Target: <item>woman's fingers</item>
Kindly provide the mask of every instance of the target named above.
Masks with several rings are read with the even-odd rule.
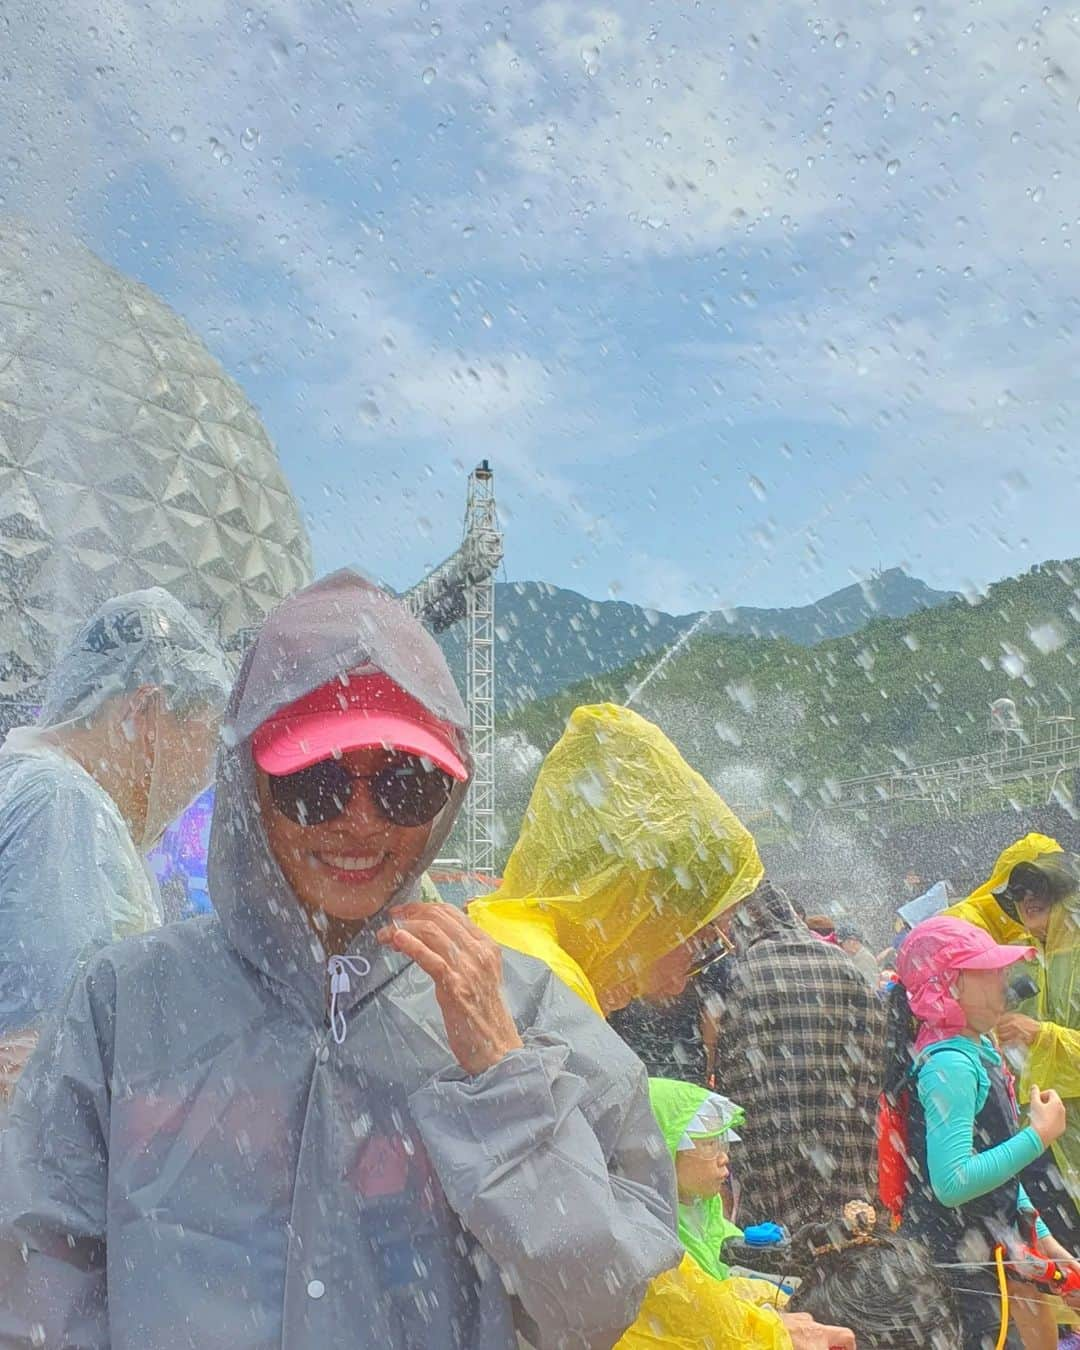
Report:
[[[443,907],[421,905],[404,907],[394,915],[394,922],[380,931],[377,938],[382,945],[390,945],[412,956],[412,948],[407,949],[395,940],[395,935],[404,933],[423,944],[426,949],[441,959],[439,983],[444,985],[451,975],[459,987],[454,993],[461,995],[470,987],[475,993],[480,987],[501,990],[501,953],[499,948],[486,934],[469,931],[475,927],[466,920],[462,924],[453,918],[453,912],[439,916],[433,911]]]
[[[501,948],[462,914],[449,906],[432,904],[408,904],[389,911],[392,922],[378,933],[379,942],[407,955],[432,978],[443,1017],[448,1047],[459,1063],[469,1074],[480,1074],[523,1043],[502,996]]]
[[[439,953],[456,969],[466,974],[475,973],[476,977],[501,982],[501,948],[462,913],[447,905],[418,904],[398,907],[391,911],[392,925],[380,933],[380,941],[385,941],[384,934],[396,926],[404,928],[418,936]]]
[[[450,969],[458,969],[468,964],[465,954],[464,944],[456,940],[454,934],[448,932],[441,926],[428,920],[401,920],[383,932],[389,934],[391,940],[396,933],[405,933],[420,941],[429,949],[440,956]],[[385,941],[382,934],[379,941]]]
[[[387,935],[385,942],[381,934],[380,941],[400,952],[411,959],[434,980],[437,985],[442,985],[449,979],[453,972],[446,959],[431,947],[419,936],[411,932],[405,926],[394,929],[383,930]]]
[[[460,942],[472,945],[483,945],[491,941],[463,912],[450,905],[438,903],[411,903],[392,908],[389,912],[394,921],[409,921],[417,919],[437,924],[446,932],[456,934]]]

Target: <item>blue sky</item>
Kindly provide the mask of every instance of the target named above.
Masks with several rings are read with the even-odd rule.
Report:
[[[1079,555],[1076,341],[1080,309],[1080,19],[1028,3],[764,3],[760,5],[360,3],[86,0],[9,0],[0,19],[0,208],[64,228],[157,289],[191,322],[259,406],[307,516],[320,569],[353,561],[403,587],[456,545],[469,466],[491,457],[508,537],[506,572],[679,611],[724,604],[796,604],[898,562],[940,587],[976,586],[1045,558]]]

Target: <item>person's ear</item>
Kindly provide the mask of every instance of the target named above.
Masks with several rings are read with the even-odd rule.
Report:
[[[120,729],[126,741],[133,745],[141,741],[145,742],[156,730],[157,691],[151,686],[141,686],[128,696],[119,718]]]

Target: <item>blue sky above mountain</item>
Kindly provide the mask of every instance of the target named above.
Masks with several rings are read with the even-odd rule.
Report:
[[[76,233],[109,260],[153,285],[192,322],[259,404],[309,518],[320,567],[354,561],[404,587],[455,545],[467,468],[483,455],[493,458],[508,535],[507,573],[679,612],[735,604],[800,604],[897,561],[935,587],[960,588],[1077,552],[1078,407],[1073,349],[1080,307],[1080,151],[1080,21],[1035,5],[797,3],[728,6],[412,3],[330,4],[283,0],[248,8],[221,0],[147,6],[126,0],[11,0],[0,16],[0,208]]]

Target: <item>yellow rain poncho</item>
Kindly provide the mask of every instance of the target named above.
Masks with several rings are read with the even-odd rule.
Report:
[[[637,1320],[616,1344],[615,1350],[791,1350],[791,1339],[779,1317],[771,1309],[758,1307],[740,1298],[732,1281],[721,1281],[708,1274],[688,1255],[680,1265],[656,1278],[650,1287]]]
[[[497,892],[469,904],[471,918],[501,944],[540,959],[599,1013],[616,988],[636,997],[648,967],[755,889],[764,873],[752,836],[707,782],[693,771],[661,730],[630,710],[612,705],[578,707],[540,771],[520,834]],[[681,1265],[654,1280],[635,1323],[618,1343],[619,1350],[785,1350],[791,1340],[776,1314],[742,1301],[727,1282],[715,1280],[686,1255]]]
[[[1075,1205],[1080,1209],[1080,895],[1053,905],[1050,914],[1035,1015],[1042,1025],[1029,1054],[1021,1086],[1022,1099],[1026,1099],[1032,1084],[1057,1090],[1067,1108],[1067,1131],[1052,1145],[1054,1158]]]
[[[1009,917],[999,904],[994,892],[1007,882],[1013,868],[1020,862],[1032,862],[1041,854],[1061,851],[1061,846],[1050,837],[1032,832],[1004,850],[999,857],[990,878],[969,896],[944,911],[944,916],[964,920],[985,931],[1000,944],[1016,944],[1027,945],[1031,939],[1022,925]]]
[[[748,896],[762,880],[763,870],[753,838],[712,787],[690,767],[661,730],[629,709],[612,705],[580,706],[542,765],[521,830],[498,891],[469,905],[470,916],[500,943],[544,960],[565,982],[598,1010],[616,988],[637,997],[647,968],[725,910]]]

